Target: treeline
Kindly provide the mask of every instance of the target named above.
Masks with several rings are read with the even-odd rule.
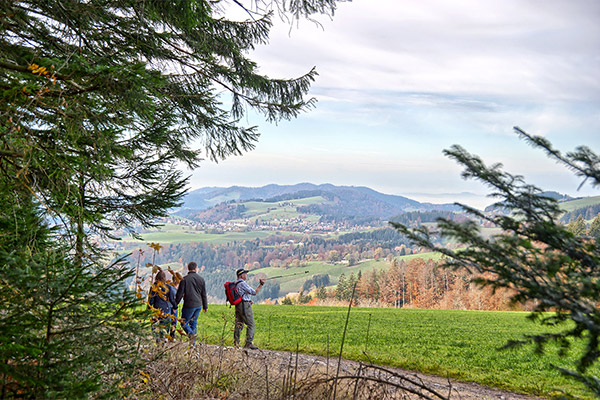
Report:
[[[364,274],[360,272],[340,275],[336,288],[317,287],[311,296],[303,293],[296,301],[300,303],[315,304],[319,302],[330,300],[341,301],[350,301],[355,284],[356,290],[354,297],[356,305],[374,305],[379,306],[439,309],[496,310],[509,310],[514,309],[510,302],[511,292],[503,289],[494,291],[490,288],[482,288],[471,282],[475,275],[462,271],[455,271],[441,266],[439,261],[427,260],[417,258],[407,262],[394,260],[387,270],[373,270]]]
[[[337,218],[341,220],[350,220],[355,217],[367,217],[375,220],[379,220],[387,217],[398,211],[396,208],[386,203],[378,201],[372,201],[368,202],[355,199],[344,199],[343,204],[339,204],[339,198],[334,198],[338,201],[334,204],[313,204],[297,207],[298,212],[302,213],[313,214]]]
[[[212,224],[229,220],[242,218],[246,210],[246,206],[244,204],[226,203],[222,203],[214,207],[196,213],[193,215],[189,216],[190,219],[204,222],[205,223]]]
[[[582,237],[587,237],[596,239],[600,238],[600,214],[597,214],[588,227],[588,225],[582,215],[579,215],[576,219],[572,221],[567,224],[567,230],[577,236]]]
[[[338,215],[331,215],[328,214],[320,216],[319,221],[320,223],[343,224],[354,227],[359,226],[369,226],[374,227],[381,226],[385,223],[380,217],[366,216]],[[299,209],[298,207],[298,211],[303,212],[310,212],[310,209],[305,208]],[[313,210],[313,212],[317,212],[320,210]]]
[[[140,255],[136,253],[135,258],[131,260],[133,266],[138,262],[142,265],[151,262],[156,264],[179,263],[184,266],[191,261],[195,261],[207,272],[222,270],[234,270],[238,268],[255,269],[265,267],[277,267],[281,268],[302,266],[310,261],[338,262],[344,260],[352,264],[365,259],[381,258],[389,256],[412,254],[407,238],[390,228],[371,231],[341,235],[337,238],[325,238],[316,235],[300,237],[291,235],[276,235],[265,238],[217,245],[205,243],[183,243],[165,244],[157,254],[146,252]]]
[[[319,189],[313,190],[305,190],[292,193],[289,193],[276,196],[270,198],[265,200],[258,200],[256,201],[273,202],[279,202],[305,198],[314,197],[320,196],[330,200],[332,199],[332,194]]]
[[[562,216],[560,220],[563,224],[567,224],[572,222],[576,220],[581,216],[584,220],[591,220],[597,216],[600,212],[600,203],[586,207],[583,207],[566,213]]]
[[[417,211],[407,212],[390,218],[391,221],[400,223],[404,225],[411,226],[419,226],[423,223],[427,223],[436,222],[438,218],[442,218],[446,219],[453,220],[461,215],[454,212],[448,211],[429,211],[425,212]]]
[[[312,287],[321,288],[326,287],[330,285],[330,278],[328,274],[314,274],[311,278],[306,280],[303,285],[301,291],[306,292],[310,291]]]
[[[345,244],[358,244],[367,246],[371,243],[376,243],[379,248],[379,246],[390,249],[404,245],[404,246],[408,246],[410,243],[405,236],[394,229],[390,228],[386,228],[382,229],[378,229],[370,231],[354,232],[340,235],[339,241]]]
[[[242,268],[253,270],[266,267],[284,268],[301,267],[311,261],[332,262],[345,262],[350,266],[366,259],[391,259],[396,256],[412,254],[413,250],[409,247],[406,238],[390,227],[367,232],[346,234],[336,238],[324,238],[318,235],[299,237],[291,235],[276,235],[265,238],[216,245],[208,243],[181,243],[165,244],[157,251],[148,250],[143,252],[135,251],[130,258],[130,265],[144,266],[149,263],[159,265],[174,263],[179,265],[174,270],[186,272],[184,267],[192,260],[199,265],[201,275],[206,279],[208,295],[224,301],[223,284],[227,281],[235,279],[235,269]],[[279,297],[279,284],[269,281],[258,295],[257,301],[264,299],[275,299]],[[313,285],[326,286],[330,285],[329,276],[315,276],[305,286],[305,291]]]
[[[350,218],[358,216],[363,217],[370,217],[376,219],[385,219],[402,211],[402,207],[385,202],[375,198],[358,190],[339,188],[333,192],[323,191],[320,195],[330,201],[326,204],[314,204],[298,207],[299,212],[338,218]]]

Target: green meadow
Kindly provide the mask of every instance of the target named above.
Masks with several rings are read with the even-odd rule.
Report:
[[[302,214],[297,211],[297,207],[314,204],[325,204],[331,202],[320,196],[316,196],[299,199],[295,199],[276,202],[252,201],[240,202],[245,206],[244,217],[252,221],[260,220],[264,222],[269,221],[286,219],[301,218],[306,221],[317,222],[320,216],[316,215],[308,215]]]
[[[525,312],[496,312],[440,310],[352,308],[343,353],[344,358],[365,361],[369,360],[374,363],[455,378],[512,391],[547,397],[563,391],[589,399],[593,398],[591,394],[587,394],[581,385],[560,375],[550,364],[574,369],[572,362],[581,348],[574,347],[564,358],[559,356],[556,347],[549,346],[543,355],[536,354],[532,346],[500,350],[510,340],[516,340],[527,334],[552,331],[550,327],[541,327],[527,319]],[[259,347],[276,350],[295,351],[297,346],[300,352],[335,357],[339,354],[347,307],[335,307],[255,305],[256,336],[254,341]],[[199,319],[198,334],[209,343],[220,343],[222,337],[226,345],[232,345],[233,309],[223,305],[211,305],[207,314],[202,313]],[[596,367],[593,372],[600,373],[600,368]]]
[[[268,278],[278,276],[285,276],[281,278],[277,278],[277,281],[280,285],[280,295],[284,295],[290,292],[298,292],[306,280],[311,278],[314,274],[328,274],[330,277],[330,285],[336,285],[342,272],[347,278],[352,272],[356,275],[360,270],[363,275],[373,270],[386,270],[390,267],[390,263],[384,259],[378,260],[369,260],[363,261],[352,266],[337,263],[333,264],[320,261],[309,262],[304,266],[299,267],[281,268],[267,267],[254,270],[249,273],[250,276],[258,274],[264,274]],[[418,258],[439,260],[442,254],[431,252],[397,257],[397,259],[407,261]]]
[[[580,199],[570,201],[559,204],[560,208],[566,212],[573,211],[580,208],[587,207],[600,203],[600,196],[596,196],[592,197],[588,197]]]
[[[218,234],[207,233],[203,231],[196,231],[187,226],[176,225],[172,224],[166,224],[158,230],[142,233],[143,240],[137,240],[125,235],[121,240],[123,242],[128,242],[145,243],[152,242],[164,244],[167,243],[189,243],[193,242],[204,243],[221,244],[230,243],[235,241],[240,242],[246,240],[252,240],[258,238],[260,239],[281,233],[274,231],[261,231],[239,232],[229,232]],[[285,233],[292,235],[294,233]]]

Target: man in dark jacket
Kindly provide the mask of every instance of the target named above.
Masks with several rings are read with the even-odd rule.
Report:
[[[178,305],[182,298],[184,301],[181,316],[184,322],[182,328],[188,335],[195,345],[197,319],[202,309],[206,314],[208,304],[205,283],[204,279],[197,274],[197,264],[191,261],[188,265],[188,273],[184,279],[180,283],[177,292],[175,301]]]

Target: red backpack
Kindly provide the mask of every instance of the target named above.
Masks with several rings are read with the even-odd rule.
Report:
[[[242,296],[238,293],[237,288],[237,282],[231,281],[229,281],[224,284],[225,292],[227,300],[231,305],[235,305],[239,304],[242,300]]]

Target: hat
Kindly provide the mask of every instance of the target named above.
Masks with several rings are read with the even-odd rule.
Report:
[[[249,271],[246,270],[242,268],[241,268],[236,271],[236,276],[238,276],[238,278],[241,274],[249,272]]]

